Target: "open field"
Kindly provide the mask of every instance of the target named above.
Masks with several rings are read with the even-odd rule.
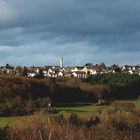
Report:
[[[6,126],[18,118],[14,117],[0,117],[0,127],[2,128]]]
[[[79,114],[77,115],[84,116],[89,115],[97,112],[101,110],[106,107],[108,106],[97,106],[94,104],[90,104],[88,105],[78,106],[64,107],[59,107],[57,108],[60,114],[61,112],[65,114],[69,114],[73,112]],[[138,100],[126,100],[133,103],[137,106],[138,105],[140,105],[140,99],[136,99]]]
[[[132,102],[136,105],[140,105],[140,99],[136,99],[138,100],[132,100]]]
[[[67,107],[59,107],[57,108],[58,112],[57,114],[50,115],[50,117],[56,117],[61,114],[62,114],[68,117],[71,113],[77,113],[78,115],[79,116],[85,118],[85,117],[88,118],[92,115],[98,112],[99,111],[100,111],[104,108],[108,106],[97,106],[94,104],[90,104],[88,105],[73,106],[69,107],[71,106]],[[1,128],[6,126],[15,120],[25,118],[23,119],[27,118],[27,119],[31,116],[23,116],[21,117],[0,117],[0,126]],[[133,103],[137,106],[139,106],[140,104],[140,99],[136,99],[138,100],[130,100],[128,101]],[[38,117],[41,119],[46,119],[46,115],[39,115]],[[32,115],[31,117],[33,117]]]
[[[49,116],[52,117],[56,117],[61,114],[65,115],[67,117],[72,113],[76,113],[79,115],[77,116],[83,117],[84,117],[84,118],[89,116],[89,117],[100,109],[104,107],[95,106],[94,104],[92,105],[77,106],[75,107],[76,106],[72,107],[61,107],[57,108],[58,112],[58,114],[54,114]],[[31,116],[24,116],[20,117],[0,117],[0,126],[1,128],[6,126],[15,120],[16,120],[24,118],[24,119],[27,118],[27,119]],[[45,119],[47,117],[44,115],[39,115],[40,120],[41,119]]]
[[[79,106],[65,107],[61,107],[57,108],[57,109],[59,113],[59,114],[70,115],[72,113],[76,113],[79,115],[77,116],[84,117],[90,116],[94,114],[100,110],[106,107],[104,106],[97,106],[94,104],[90,104],[92,105]]]
[[[57,108],[58,112],[57,114],[53,114],[49,115],[52,118],[58,117],[58,115],[62,114],[66,117],[70,117],[68,116],[72,113],[77,113],[78,115],[78,116],[86,118],[88,118],[93,114],[99,110],[100,108],[104,108],[103,107],[95,106],[95,104],[91,105],[78,106],[68,107],[59,107]],[[11,123],[12,122],[16,120],[24,118],[23,119],[27,118],[25,117],[30,118],[30,116],[29,116],[24,116],[20,117],[0,117],[0,127],[4,127]],[[38,115],[38,118],[41,119],[47,119],[48,117],[48,115],[42,115]],[[33,117],[32,115],[31,117]]]

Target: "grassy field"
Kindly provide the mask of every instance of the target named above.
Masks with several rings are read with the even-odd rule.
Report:
[[[0,128],[2,128],[6,126],[16,119],[18,118],[15,117],[0,117]]]
[[[140,105],[140,99],[136,99],[138,100],[132,100],[132,102],[136,105]]]
[[[50,115],[50,117],[56,117],[60,114],[62,114],[66,117],[68,117],[73,111],[73,113],[77,113],[78,115],[79,116],[84,118],[89,116],[89,117],[94,113],[101,108],[103,107],[98,107],[94,105],[85,105],[87,106],[83,106],[69,107],[61,107],[57,108],[57,109],[59,113],[57,114]],[[22,119],[26,120],[25,119],[25,118],[27,119],[31,116],[26,116],[22,117],[0,117],[0,128],[2,128],[6,126],[15,120]],[[39,115],[39,118],[42,119],[46,119],[47,115]],[[31,117],[33,117],[32,115]]]
[[[87,105],[81,105],[77,106],[65,107],[59,107],[57,108],[58,112],[58,114],[53,115],[49,115],[55,117],[59,115],[60,114],[64,114],[62,115],[69,116],[73,111],[73,113],[77,113],[78,115],[78,116],[82,117],[86,118],[84,117],[89,117],[99,111],[108,106],[97,106],[94,104],[91,104]],[[2,128],[6,126],[15,120],[24,118],[25,120],[25,116],[23,117],[0,117],[0,127]],[[129,101],[134,103],[137,107],[137,104],[139,107],[140,103],[140,99],[136,99],[138,100],[129,100]],[[47,117],[45,116],[40,115],[40,117],[41,119]],[[28,115],[27,119],[29,117]]]
[[[73,112],[79,114],[77,115],[82,115],[80,116],[85,115],[93,113],[97,113],[96,112],[101,110],[106,107],[108,106],[97,106],[94,104],[90,104],[88,105],[83,105],[77,106],[63,107],[58,107],[57,109],[59,112],[60,114],[61,112],[64,113],[69,114]],[[133,103],[136,105],[140,105],[140,99],[136,99],[138,100],[126,100]]]
[[[80,117],[84,117],[89,116],[96,113],[98,111],[104,108],[106,106],[96,106],[95,104],[91,104],[91,105],[80,106],[66,107],[61,107],[57,108],[57,109],[59,113],[59,114],[70,115],[72,113],[77,113]]]

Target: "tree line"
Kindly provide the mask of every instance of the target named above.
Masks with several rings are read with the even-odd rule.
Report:
[[[61,78],[51,79],[53,78],[40,79],[20,77],[4,76],[0,76],[0,115],[3,116],[11,116],[31,114],[37,111],[47,108],[47,105],[51,102],[54,106],[58,106],[59,104],[66,103],[75,103],[79,102],[86,103],[96,102],[100,99],[105,99],[103,100],[109,101],[113,99],[127,99],[138,98],[140,95],[140,77],[137,75],[121,74],[117,73],[119,74],[102,74],[93,76],[88,78],[89,79],[66,78]]]

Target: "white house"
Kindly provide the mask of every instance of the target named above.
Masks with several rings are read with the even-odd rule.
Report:
[[[74,67],[72,70],[71,68],[71,72],[83,71],[81,70],[85,67],[78,66]]]
[[[47,77],[48,76],[48,72],[49,71],[45,70],[43,71],[42,71],[44,76]]]
[[[134,72],[131,70],[128,71],[129,74],[133,74]]]
[[[90,75],[96,75],[97,73],[98,72],[94,69],[90,69],[90,71],[89,69]]]
[[[73,78],[74,77],[81,78],[87,78],[87,74],[84,72],[80,71],[76,71],[72,73]]]
[[[97,73],[97,72],[95,68],[93,67],[86,66],[80,71],[87,73],[85,74],[96,75]]]
[[[61,77],[65,76],[64,75],[62,71],[60,71],[59,73],[58,71],[58,76]]]
[[[36,75],[36,73],[27,73],[27,76],[30,77],[35,77]]]

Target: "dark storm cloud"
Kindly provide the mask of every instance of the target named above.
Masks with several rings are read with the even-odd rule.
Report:
[[[140,49],[140,9],[139,11],[140,4],[139,0],[116,0],[118,1],[110,0],[72,0],[68,1],[64,0],[0,0],[0,52],[1,64],[7,63],[7,62],[15,64],[29,65],[34,64],[38,65],[57,64],[60,56],[64,56],[66,64],[83,64],[87,62],[91,62],[96,63],[104,62],[109,64],[114,63],[124,64],[127,63],[140,63],[140,55],[139,57]]]

